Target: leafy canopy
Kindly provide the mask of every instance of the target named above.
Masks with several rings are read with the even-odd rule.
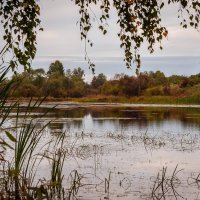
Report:
[[[0,60],[4,62],[4,58],[9,51],[13,56],[10,62],[10,66],[14,70],[19,64],[24,66],[25,69],[30,68],[30,61],[35,57],[36,51],[36,40],[37,32],[40,28],[39,29],[40,21],[39,17],[40,13],[40,8],[36,0],[31,0],[0,0],[0,12],[1,22],[3,25],[4,33],[3,38],[5,42],[5,45],[1,51],[0,49]]]
[[[64,75],[64,68],[62,63],[58,60],[56,60],[56,61],[50,64],[49,71],[46,73],[49,75],[57,74],[62,75]]]
[[[88,33],[92,27],[93,19],[96,19],[100,29],[104,35],[107,33],[107,21],[110,16],[109,14],[111,9],[115,9],[119,20],[117,22],[120,28],[120,32],[118,34],[121,43],[120,47],[124,49],[124,61],[129,69],[132,65],[133,60],[137,65],[137,69],[141,66],[139,49],[144,41],[148,41],[148,49],[152,54],[154,51],[154,47],[156,43],[160,44],[160,48],[162,49],[162,41],[168,34],[167,27],[162,26],[161,11],[163,8],[171,4],[179,4],[178,16],[181,20],[180,25],[184,28],[191,26],[198,30],[200,15],[200,0],[72,0],[79,9],[80,18],[79,23],[80,27],[81,39],[85,40],[87,47],[87,43],[92,46],[93,44],[88,38]],[[35,0],[0,0],[0,15],[5,33],[3,37],[7,43],[0,55],[2,60],[3,51],[10,50],[13,54],[16,60],[12,60],[10,64],[13,69],[20,63],[26,67],[30,65],[30,60],[34,58],[36,51],[36,39],[38,28],[40,24],[40,18],[39,20],[40,11],[39,2]],[[95,65],[91,61],[87,54],[87,49],[85,55],[91,69],[94,70]],[[97,6],[101,13],[98,17],[92,10],[93,6]]]

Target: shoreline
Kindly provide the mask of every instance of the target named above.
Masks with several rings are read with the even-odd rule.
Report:
[[[47,97],[44,99],[44,97],[33,97],[32,100],[35,101],[39,99],[44,100],[45,104],[46,103],[50,103],[48,102],[63,104],[63,103],[68,104],[103,104],[101,105],[107,104],[112,105],[116,104],[120,105],[121,104],[126,105],[124,104],[131,105],[136,105],[142,107],[147,107],[149,106],[154,107],[152,106],[157,107],[157,105],[164,107],[191,107],[195,106],[196,107],[200,107],[200,97],[197,96],[193,97],[184,97],[164,96],[139,96],[135,97],[115,96],[109,96],[98,95],[94,96],[90,96],[77,98],[57,98]],[[21,97],[19,98],[11,98],[10,97],[9,102],[14,102],[18,101],[21,102],[26,102],[30,101],[31,98],[27,98]]]
[[[90,107],[103,107],[101,106],[108,107],[153,107],[172,108],[200,108],[200,103],[181,103],[181,100],[179,103],[171,101],[172,102],[161,101],[163,102],[157,102],[151,103],[153,102],[148,102],[136,101],[138,102],[128,100],[123,102],[119,101],[108,101],[100,101],[100,99],[90,99],[90,101],[87,101],[83,98],[69,98],[65,99],[53,98],[48,98],[41,104],[41,108],[49,107],[53,107],[56,106],[56,108],[67,108]],[[22,107],[25,107],[30,100],[29,98],[20,98],[18,99],[10,99],[9,102],[14,102],[18,101]],[[37,98],[32,98],[32,101],[34,102],[39,99]]]

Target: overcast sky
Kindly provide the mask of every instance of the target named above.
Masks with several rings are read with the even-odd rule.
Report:
[[[42,27],[44,27],[44,31],[39,33],[38,40],[38,49],[37,56],[46,56],[53,55],[64,56],[73,55],[80,56],[84,56],[84,43],[80,41],[80,36],[79,27],[77,24],[79,17],[77,8],[71,0],[40,0],[41,9],[41,13]],[[162,14],[163,18],[163,25],[166,25],[169,31],[169,35],[168,39],[163,42],[164,50],[160,51],[158,48],[153,55],[156,56],[200,56],[200,33],[195,30],[191,28],[185,30],[179,27],[179,21],[177,17],[177,6],[171,6],[165,10]],[[113,10],[111,13],[111,20],[109,20],[108,34],[104,37],[98,30],[96,26],[90,33],[90,37],[94,43],[94,47],[88,50],[91,56],[122,56],[123,51],[119,47],[119,41],[117,36],[118,28],[116,24],[116,15]],[[141,50],[141,55],[146,56],[150,56],[144,45],[144,47]]]
[[[72,68],[79,66],[85,70],[86,76],[90,80],[92,76],[91,70],[88,69],[88,64],[84,62],[84,44],[80,39],[80,31],[77,22],[79,19],[78,9],[71,0],[38,0],[41,7],[41,18],[42,22],[41,26],[44,28],[44,32],[39,32],[38,37],[37,55],[32,65],[33,68],[43,67],[47,71],[49,64],[57,59],[61,60],[64,64],[65,69]],[[150,60],[143,59],[141,71],[160,70],[168,75],[175,74],[181,74],[186,75],[199,73],[200,69],[200,32],[197,31],[191,28],[183,29],[179,26],[180,21],[178,20],[177,15],[178,5],[174,5],[169,7],[162,12],[163,25],[167,27],[169,31],[168,39],[164,40],[163,43],[164,48],[162,51],[157,48],[154,54],[150,55],[146,49],[145,44],[142,48],[140,52],[142,56],[150,56]],[[93,48],[88,49],[89,56],[92,58],[96,65],[96,69],[97,73],[104,73],[111,78],[116,73],[120,73],[135,74],[135,68],[128,70],[124,67],[123,58],[117,59],[110,58],[108,63],[108,59],[103,58],[99,61],[98,59],[92,57],[123,57],[123,50],[120,49],[120,43],[117,34],[119,30],[117,23],[116,25],[117,18],[114,8],[110,12],[111,18],[109,21],[108,33],[105,37],[99,31],[97,25],[94,25],[93,29],[90,33],[89,38],[93,41],[94,45]],[[166,56],[167,58],[160,60],[151,57]],[[168,58],[167,56],[184,56],[178,59]],[[199,59],[189,59],[186,56],[199,56]],[[92,10],[98,15],[98,12],[95,7],[91,6]],[[1,36],[0,41],[0,47],[3,47],[3,41]],[[68,58],[71,56],[83,57],[78,59],[74,57]],[[0,32],[3,36],[3,30],[1,26]]]

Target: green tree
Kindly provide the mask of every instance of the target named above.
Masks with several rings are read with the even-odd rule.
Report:
[[[163,72],[159,71],[153,72],[151,71],[149,74],[149,76],[151,80],[153,85],[156,86],[165,84],[167,82],[167,78],[165,76]]]
[[[106,95],[112,95],[116,96],[120,94],[120,90],[121,90],[119,83],[119,81],[117,80],[109,80],[108,82],[107,80],[101,88],[101,92]]]
[[[121,93],[124,95],[131,96],[135,96],[139,95],[140,92],[139,81],[137,77],[131,77],[127,75],[125,76],[119,80],[120,84],[121,88],[122,86]]]
[[[64,83],[64,87],[68,90],[70,90],[71,89],[73,85],[72,78],[72,71],[69,69],[66,71]]]
[[[72,76],[78,79],[82,79],[83,80],[84,73],[84,69],[83,71],[80,67],[76,68],[75,68],[72,73]]]
[[[103,85],[106,81],[106,76],[102,73],[101,72],[98,76],[94,76],[91,82],[91,87],[95,89],[97,89]]]
[[[33,83],[37,88],[38,86],[38,89],[42,88],[43,85],[45,81],[45,73],[44,69],[40,68],[37,69],[33,70],[32,69],[32,74],[34,79],[33,82]]]
[[[72,71],[71,76],[71,82],[72,86],[70,91],[69,92],[70,96],[73,97],[80,97],[84,96],[85,85],[84,78],[84,70],[83,70],[79,67],[77,68],[76,68]]]
[[[79,66],[77,69],[76,67],[73,71],[69,69],[67,70],[63,80],[63,86],[66,92],[66,95],[69,97],[81,97],[85,95],[85,89],[86,85],[84,81],[84,70],[82,70]]]
[[[50,77],[44,85],[43,89],[43,93],[47,96],[49,96],[57,98],[65,97],[66,95],[66,94],[63,84],[63,79],[59,79],[58,77],[51,76],[53,77]]]
[[[169,77],[168,76],[168,81],[173,84],[179,84],[183,81],[184,77],[184,76],[177,75],[173,75]]]
[[[34,70],[32,70],[32,69],[28,71],[30,72],[26,72],[26,71],[20,74],[18,73],[14,74],[11,81],[16,82],[21,84],[18,84],[17,89],[14,90],[12,95],[16,97],[36,97],[41,95],[41,90],[36,83],[37,81],[36,82],[37,77],[33,76],[35,75]]]
[[[195,75],[192,75],[189,77],[190,81],[190,85],[192,86],[200,83],[200,73],[199,73]]]
[[[64,68],[62,63],[58,60],[56,60],[56,61],[50,64],[49,69],[47,73],[49,76],[54,75],[59,75],[64,76]]]

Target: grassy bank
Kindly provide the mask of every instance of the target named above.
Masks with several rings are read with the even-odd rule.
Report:
[[[195,104],[200,104],[200,97],[196,96],[187,97],[183,97],[163,96],[142,96],[134,97],[118,96],[114,96],[108,95],[110,96],[100,95],[92,95],[94,96],[89,96],[78,98],[59,98],[47,97],[45,101],[50,102],[60,101],[61,102],[65,101],[66,102],[93,103],[102,103],[100,102],[107,103],[123,103],[142,104],[184,104],[188,105]],[[29,99],[25,98],[20,98],[18,100],[22,101],[26,101]],[[11,98],[10,100],[17,100],[12,98]]]
[[[145,96],[135,97],[127,97],[109,96],[88,96],[90,97],[86,97],[75,99],[69,99],[67,100],[78,102],[98,102],[117,103],[125,103],[142,104],[200,104],[200,97],[180,97],[162,96],[155,96],[149,97]]]

